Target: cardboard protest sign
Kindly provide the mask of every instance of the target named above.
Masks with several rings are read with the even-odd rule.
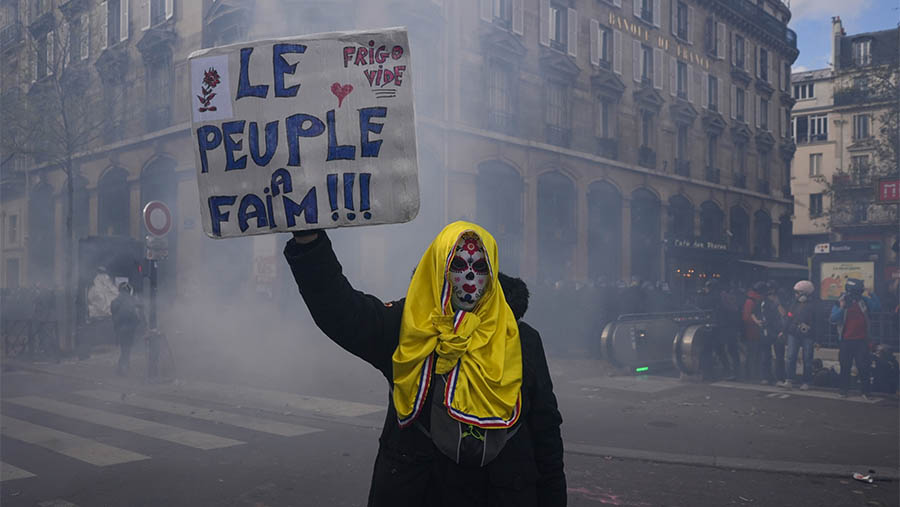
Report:
[[[221,238],[310,229],[407,222],[418,213],[419,200],[410,51],[405,29],[387,29],[374,31],[342,32],[238,44],[194,52],[190,57],[192,124],[203,230],[212,238]]]

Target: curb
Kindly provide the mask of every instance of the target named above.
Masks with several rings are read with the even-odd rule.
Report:
[[[888,466],[830,464],[732,457],[724,457],[684,454],[598,446],[586,444],[565,443],[565,453],[576,454],[597,457],[609,457],[642,461],[687,465],[723,469],[806,475],[825,477],[850,478],[854,472],[866,473],[871,469],[876,470],[876,478],[883,480],[900,480],[900,468]]]

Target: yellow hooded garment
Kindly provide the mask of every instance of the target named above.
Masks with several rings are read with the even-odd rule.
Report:
[[[442,230],[423,255],[409,285],[403,313],[398,346],[393,355],[393,400],[401,427],[409,425],[420,412],[427,396],[432,373],[447,374],[447,388],[443,395],[450,417],[483,428],[507,428],[515,424],[521,410],[522,356],[517,324],[499,285],[497,268],[498,252],[495,240],[486,230],[473,223],[459,221],[450,224]],[[473,312],[453,311],[450,302],[450,286],[447,274],[454,249],[460,237],[467,232],[474,232],[480,239],[489,263],[491,282]]]

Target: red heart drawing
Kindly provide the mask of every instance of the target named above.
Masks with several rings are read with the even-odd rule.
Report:
[[[331,89],[332,93],[337,97],[339,102],[338,107],[340,107],[344,98],[348,95],[353,91],[353,87],[350,83],[342,86],[340,83],[336,82],[332,84]]]

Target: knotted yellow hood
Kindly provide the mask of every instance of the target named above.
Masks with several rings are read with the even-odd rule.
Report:
[[[473,223],[458,221],[446,226],[423,254],[410,283],[403,312],[398,346],[393,355],[393,400],[401,427],[410,424],[420,412],[427,396],[432,373],[448,374],[446,392],[433,394],[442,397],[453,419],[483,428],[506,428],[516,423],[521,407],[522,362],[520,341],[517,324],[498,281],[498,252],[495,240],[486,230]],[[490,269],[490,285],[472,312],[454,311],[450,304],[449,264],[460,236],[467,232],[475,232],[483,245]]]

